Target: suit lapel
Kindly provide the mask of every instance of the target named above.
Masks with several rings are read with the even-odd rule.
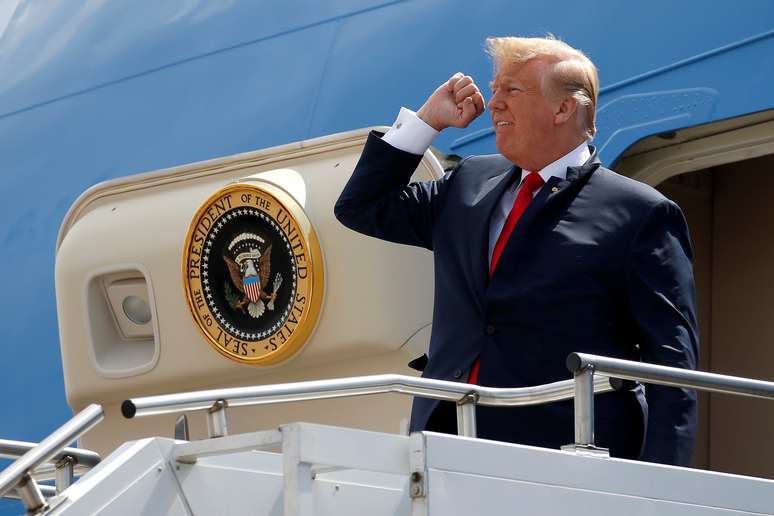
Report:
[[[521,169],[515,166],[509,166],[485,181],[478,196],[474,201],[474,205],[479,216],[469,218],[469,234],[471,239],[470,256],[471,272],[476,292],[484,293],[488,280],[488,274],[489,266],[488,262],[489,232],[491,215],[505,191],[521,173]]]
[[[529,239],[529,234],[536,229],[540,230],[542,222],[551,214],[567,206],[578,193],[591,175],[600,165],[596,150],[592,147],[592,154],[585,164],[579,167],[568,167],[566,179],[562,180],[556,177],[551,177],[528,206],[514,228],[499,260],[498,265],[492,278],[492,283],[503,274],[510,275],[508,272],[518,260],[519,253],[530,244],[524,240]]]

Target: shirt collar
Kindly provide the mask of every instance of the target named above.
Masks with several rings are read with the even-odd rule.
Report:
[[[544,182],[548,181],[550,177],[555,176],[562,180],[566,179],[567,171],[567,167],[579,167],[586,163],[591,155],[587,141],[585,141],[571,151],[545,167],[538,172]],[[522,180],[532,171],[522,170]]]

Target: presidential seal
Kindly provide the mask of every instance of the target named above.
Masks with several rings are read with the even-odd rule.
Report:
[[[259,364],[276,363],[291,356],[301,348],[315,325],[322,297],[323,281],[322,257],[317,238],[302,209],[295,200],[283,190],[271,184],[257,181],[253,183],[239,183],[227,186],[212,195],[197,211],[187,234],[183,259],[183,275],[188,306],[198,327],[210,345],[226,357],[242,363]]]

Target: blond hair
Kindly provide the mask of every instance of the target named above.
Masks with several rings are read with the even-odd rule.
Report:
[[[597,69],[588,57],[580,51],[550,34],[543,38],[507,37],[491,37],[486,39],[486,52],[494,59],[495,71],[504,63],[522,64],[536,58],[546,58],[548,75],[541,77],[543,92],[571,96],[578,102],[578,123],[581,130],[589,140],[596,134],[595,120],[599,86]]]

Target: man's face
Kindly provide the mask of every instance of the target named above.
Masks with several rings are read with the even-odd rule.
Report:
[[[510,63],[501,63],[492,84],[492,96],[488,104],[496,136],[496,146],[499,152],[512,162],[526,170],[534,171],[546,165],[543,158],[553,145],[555,130],[554,116],[557,102],[542,91],[540,78],[545,72],[546,63],[536,58],[522,64]]]

